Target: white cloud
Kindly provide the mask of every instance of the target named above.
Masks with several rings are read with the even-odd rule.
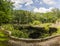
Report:
[[[40,9],[36,8],[34,8],[34,10],[32,11],[41,13],[52,12],[50,11],[54,8],[52,7],[51,7],[47,9],[43,7],[38,8]]]
[[[33,4],[33,1],[31,0],[27,0],[26,4],[24,5],[27,6],[31,4]]]
[[[56,4],[57,3],[53,0],[43,0],[43,2],[47,4],[52,5]]]
[[[40,4],[43,4],[43,2],[40,2]]]
[[[33,3],[33,1],[31,0],[11,0],[11,1],[16,3],[17,4],[22,4],[26,3],[26,5],[29,5]]]
[[[35,2],[39,2],[39,0],[35,0]]]
[[[14,9],[19,9],[23,6],[15,3],[14,6],[15,6]]]

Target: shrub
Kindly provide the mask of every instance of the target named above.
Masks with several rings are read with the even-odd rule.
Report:
[[[4,31],[0,30],[0,41],[2,41],[3,42],[8,40],[8,35],[6,35]]]
[[[6,35],[2,32],[0,32],[0,37],[4,37]]]
[[[50,35],[48,34],[44,34],[40,37],[43,38],[48,37]]]
[[[36,25],[40,25],[42,23],[39,21],[33,21],[33,23],[31,24]]]
[[[28,38],[28,34],[24,33],[23,32],[18,30],[14,30],[13,32],[12,30],[12,35],[16,37],[23,38]]]
[[[4,30],[9,30],[10,31],[14,30],[14,28],[12,24],[6,24],[1,26],[3,27],[1,28],[4,28]]]

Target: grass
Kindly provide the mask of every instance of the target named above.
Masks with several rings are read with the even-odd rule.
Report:
[[[0,46],[7,46],[7,39],[8,41],[7,35],[4,34],[4,32],[0,31]]]
[[[7,46],[7,43],[5,42],[0,42],[0,46]]]

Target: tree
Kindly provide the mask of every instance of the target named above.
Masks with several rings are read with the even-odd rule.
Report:
[[[52,9],[53,14],[57,17],[60,18],[60,9],[56,8],[54,9]]]
[[[0,24],[5,23],[9,23],[12,19],[12,9],[13,7],[12,2],[5,0],[0,0]]]
[[[44,13],[44,15],[43,15],[45,19],[45,22],[47,22],[50,23],[48,22],[52,23],[56,21],[57,17],[51,12],[46,12],[48,13]]]
[[[19,23],[17,24],[24,23],[25,22],[27,18],[26,17],[25,12],[27,11],[19,10],[15,10],[14,13],[14,22]]]
[[[21,10],[15,10],[14,15],[14,21],[20,24],[28,24],[28,23],[33,21],[33,19],[32,19],[34,15],[35,14],[30,13],[32,12]]]

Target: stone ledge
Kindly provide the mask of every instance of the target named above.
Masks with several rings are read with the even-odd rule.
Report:
[[[7,34],[9,34],[9,37],[14,40],[24,41],[28,41],[26,42],[31,41],[35,41],[33,42],[37,41],[35,42],[40,42],[48,40],[53,38],[58,37],[60,36],[60,34],[55,35],[44,38],[36,39],[24,38],[20,38],[12,36],[11,37],[11,32],[10,31],[6,31]]]
[[[20,38],[12,36],[11,37],[11,32],[10,31],[6,31],[7,33],[8,35],[9,33],[9,38],[10,38],[8,42],[8,46],[60,46],[60,34],[48,37],[41,39],[34,39],[24,38]]]

